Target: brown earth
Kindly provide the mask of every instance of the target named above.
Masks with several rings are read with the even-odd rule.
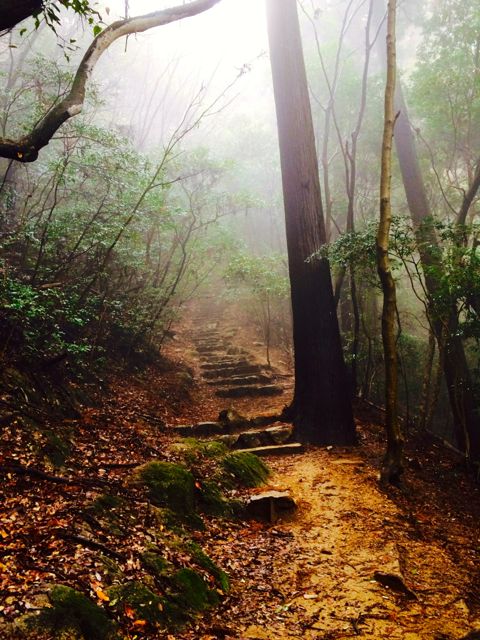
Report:
[[[435,640],[463,638],[472,629],[480,628],[480,587],[477,583],[480,542],[479,528],[480,504],[478,486],[469,478],[456,454],[428,437],[411,433],[406,460],[408,466],[402,488],[382,489],[378,482],[378,468],[383,446],[382,413],[366,405],[359,404],[356,414],[361,446],[350,450],[312,448],[302,455],[267,459],[275,474],[267,489],[290,490],[299,506],[296,516],[269,528],[248,528],[237,535],[216,533],[209,545],[210,554],[231,569],[234,589],[220,608],[197,629],[179,638],[207,637],[221,637],[261,639],[313,638],[327,639],[352,637]],[[234,404],[242,412],[255,416],[266,409],[264,401],[249,401]],[[289,399],[292,387],[287,382],[285,397],[269,399],[268,411],[279,412]],[[262,357],[261,343],[256,348],[240,333],[239,339],[260,362]]]
[[[125,638],[163,638],[182,640],[311,638],[329,640],[340,638],[458,640],[480,625],[480,496],[478,486],[454,453],[429,438],[410,433],[404,487],[381,489],[376,478],[383,445],[381,415],[362,405],[356,407],[361,444],[357,449],[312,448],[302,455],[267,460],[274,472],[268,487],[291,491],[299,507],[295,517],[271,525],[252,522],[208,522],[206,531],[198,535],[212,557],[231,575],[232,588],[219,607],[200,617],[193,627],[173,636],[124,627]],[[152,366],[148,371],[125,378],[124,372],[111,377],[108,397],[99,398],[97,407],[84,408],[81,417],[61,426],[70,430],[76,445],[61,476],[88,482],[62,487],[45,480],[5,473],[0,507],[2,546],[0,561],[1,614],[8,620],[31,609],[52,582],[59,582],[85,590],[101,569],[96,552],[55,536],[55,531],[77,527],[79,508],[104,490],[87,485],[90,480],[121,486],[130,466],[154,458],[166,458],[175,435],[165,426],[214,419],[227,403],[214,395],[214,388],[199,380],[199,360],[189,334],[183,334],[168,347],[168,356],[178,365]],[[1,464],[32,466],[53,474],[31,442],[31,429],[20,422],[3,427],[0,438]],[[287,380],[285,394],[276,397],[234,400],[235,408],[252,416],[280,410],[288,401],[291,388]],[[142,548],[147,512],[139,501],[137,521],[128,538],[118,541],[105,535],[102,542],[120,552]],[[197,379],[195,386],[177,362],[186,359]],[[125,570],[134,578],[139,569],[127,566]]]
[[[212,556],[227,562],[234,577],[234,590],[221,607],[196,630],[178,637],[185,638],[208,637],[208,629],[225,628],[226,635],[235,638],[318,638],[326,639],[355,637],[434,640],[463,638],[470,629],[480,627],[478,586],[475,582],[480,548],[475,520],[478,516],[478,493],[468,482],[462,489],[473,492],[477,505],[473,510],[465,493],[458,497],[432,494],[427,482],[434,481],[434,469],[423,469],[423,479],[408,473],[409,492],[379,490],[376,470],[365,451],[314,449],[289,459],[272,459],[268,462],[276,470],[270,488],[291,491],[299,506],[296,517],[264,529],[248,529],[233,537],[230,532],[211,540],[209,548]],[[442,460],[442,465],[450,477],[456,475],[454,462]],[[386,575],[393,587],[385,586],[376,571]]]

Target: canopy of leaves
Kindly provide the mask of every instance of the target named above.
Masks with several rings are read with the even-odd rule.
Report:
[[[37,29],[43,19],[55,33],[57,28],[61,23],[61,10],[64,8],[71,10],[83,18],[87,19],[88,24],[93,25],[94,35],[96,35],[101,31],[101,27],[96,24],[101,17],[96,5],[99,4],[95,1],[87,0],[44,0],[42,8],[34,14],[35,22]]]

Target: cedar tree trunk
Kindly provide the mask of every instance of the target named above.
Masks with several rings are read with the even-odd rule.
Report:
[[[297,10],[296,0],[267,0],[267,9],[271,62],[280,148],[293,319],[293,339],[295,355],[295,388],[294,399],[290,409],[296,436],[300,441],[318,444],[351,445],[356,441],[349,390],[335,306],[329,265],[327,259],[309,258],[320,250],[326,239],[313,126]]]

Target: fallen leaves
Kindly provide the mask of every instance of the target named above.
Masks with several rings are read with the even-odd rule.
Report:
[[[145,620],[138,619],[133,621],[133,625],[136,627],[144,627],[147,625],[147,621]]]
[[[394,514],[390,497],[380,498],[366,463],[360,465],[365,475],[352,474],[352,464],[332,464],[337,453],[332,449],[325,455],[319,450],[294,462],[285,458],[274,461],[282,488],[288,488],[297,481],[302,495],[298,525],[284,524],[271,528],[261,523],[236,523],[208,520],[205,531],[194,532],[192,536],[233,577],[233,590],[227,594],[217,590],[222,599],[220,607],[207,613],[187,630],[166,636],[167,640],[241,640],[247,628],[261,629],[260,637],[315,637],[337,628],[345,635],[380,627],[391,634],[423,624],[432,624],[418,602],[408,602],[405,610],[397,606],[398,597],[369,583],[375,568],[385,569],[380,560],[389,560],[382,548],[387,529],[389,538],[401,537],[406,543],[420,528],[426,544],[456,545],[457,572],[448,574],[452,594],[461,593],[470,603],[468,593],[477,587],[466,584],[464,574],[471,570],[469,559],[478,561],[476,518],[463,522],[461,509],[457,515],[458,481],[444,490],[437,503],[434,496],[415,507],[415,495],[404,498],[406,506]],[[37,594],[45,594],[54,582],[71,585],[88,593],[112,615],[116,615],[131,639],[160,637],[130,604],[115,608],[117,601],[108,596],[112,581],[97,551],[55,537],[55,528],[88,536],[123,554],[119,566],[130,581],[143,577],[139,551],[151,543],[153,527],[145,500],[124,482],[130,472],[129,466],[166,453],[171,436],[150,418],[156,416],[170,424],[212,418],[218,413],[218,401],[210,397],[211,389],[199,389],[193,398],[182,398],[165,373],[165,380],[151,369],[143,380],[119,377],[113,384],[111,398],[83,411],[82,419],[67,423],[76,447],[63,472],[49,470],[30,441],[31,427],[7,427],[0,435],[1,451],[18,465],[46,468],[47,472],[104,480],[120,492],[131,491],[131,506],[114,522],[120,533],[112,534],[100,517],[87,522],[82,514],[101,492],[93,487],[61,485],[51,486],[47,481],[5,474],[0,508],[2,553],[0,565],[1,613],[8,621],[38,606]],[[442,597],[428,591],[444,578],[447,554],[436,561],[432,551],[431,561],[412,553],[407,563],[416,573],[408,575],[408,585],[420,584],[419,596],[440,605]],[[371,591],[377,594],[373,610],[363,606],[352,584],[362,593]],[[363,567],[352,560],[358,549],[365,547],[372,556]],[[180,566],[188,566],[189,556],[173,553],[167,558]],[[307,461],[316,468],[311,481],[297,466]],[[345,504],[339,504],[339,479],[345,473]],[[434,472],[424,481],[433,488],[436,482]],[[361,530],[356,547],[347,540]],[[168,528],[154,526],[156,531],[168,537]],[[225,629],[225,620],[236,627]],[[441,620],[451,620],[446,612]],[[426,514],[425,504],[433,505]],[[442,512],[449,512],[447,523]],[[429,469],[425,462],[422,473]]]
[[[96,595],[99,600],[105,602],[109,602],[110,600],[109,596],[100,588],[98,587],[94,587],[94,591]]]

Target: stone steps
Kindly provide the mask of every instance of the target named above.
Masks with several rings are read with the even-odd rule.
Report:
[[[215,395],[221,398],[228,398],[269,397],[283,394],[283,387],[279,385],[273,375],[261,365],[254,362],[249,352],[242,348],[235,346],[234,341],[237,332],[233,327],[228,330],[219,331],[217,322],[212,322],[208,314],[204,313],[196,319],[196,325],[203,328],[194,336],[195,346],[200,358],[201,375],[208,385],[216,388]],[[177,432],[186,435],[212,435],[221,433],[222,426],[220,422],[216,427],[204,427],[197,425],[189,426],[185,425],[177,428]],[[254,436],[245,436],[245,442],[240,438],[236,448],[246,446],[247,439],[258,438],[253,441],[262,446],[271,446],[278,445],[285,440],[276,439],[265,434]],[[228,433],[228,429],[224,429],[223,434]],[[287,433],[286,440],[291,436]],[[236,442],[238,438],[230,439]]]
[[[236,330],[218,332],[216,323],[209,322],[206,318],[196,323],[204,329],[197,333],[195,339],[195,346],[199,355],[201,374],[208,385],[216,387],[216,396],[223,398],[238,398],[275,396],[283,393],[283,387],[276,383],[276,378],[261,365],[255,362],[247,350],[234,345]],[[206,422],[190,425],[180,425],[172,428],[179,435],[185,437],[212,437],[228,446],[232,451],[249,452],[260,456],[279,455],[290,455],[304,452],[303,444],[290,442],[292,435],[292,426],[281,423],[265,429],[279,418],[267,417],[266,422],[261,419],[251,420],[239,416],[238,424],[233,421],[223,420],[221,412],[218,422]],[[272,496],[266,496],[269,507]]]
[[[244,356],[240,357],[238,356],[224,355],[218,351],[217,353],[205,354],[200,355],[201,363],[201,369],[205,368],[205,365],[209,365],[209,368],[230,366],[231,367],[235,366],[248,365],[252,364]]]
[[[181,437],[202,437],[217,436],[217,440],[236,452],[248,452],[261,457],[272,455],[290,455],[303,453],[305,449],[301,443],[293,442],[288,442],[292,434],[292,427],[285,425],[278,426],[267,429],[242,432],[238,434],[228,434],[224,425],[219,422],[204,422],[191,425],[179,425],[172,427],[173,431]]]
[[[196,335],[194,339],[194,344],[206,344],[216,342],[220,342],[225,343],[225,338],[221,335],[216,332],[211,333],[202,335]]]
[[[226,354],[231,356],[232,355],[236,355],[240,356],[240,355],[244,356],[248,355],[248,353],[245,349],[238,347],[231,346],[226,350]]]
[[[217,345],[212,345],[198,346],[198,345],[195,347],[198,352],[200,355],[207,354],[218,353],[222,353],[225,347],[222,345],[215,344]]]
[[[226,349],[224,343],[211,343],[209,344],[197,344],[196,346],[196,350],[200,353],[210,353],[218,351],[222,351]]]
[[[201,369],[205,371],[212,370],[222,369],[226,369],[241,366],[250,366],[247,360],[243,359],[233,358],[225,357],[227,358],[220,358],[212,362],[211,360],[200,365]]]
[[[257,365],[243,365],[240,367],[231,367],[227,368],[215,369],[204,372],[203,377],[210,380],[217,379],[223,379],[231,376],[235,377],[247,375],[262,374],[262,369]]]
[[[256,385],[260,383],[274,383],[273,379],[269,376],[262,374],[256,374],[258,375],[244,376],[234,376],[226,378],[220,378],[216,380],[210,381],[209,380],[208,384],[214,386],[243,386]]]
[[[202,422],[191,425],[177,425],[172,428],[174,432],[183,437],[209,436],[216,435],[220,435],[225,433],[225,428],[220,422]]]
[[[241,452],[248,452],[256,455],[262,457],[272,455],[283,455],[300,454],[305,451],[304,445],[296,442],[292,443],[281,445],[264,446],[252,448],[240,449],[236,451]]]
[[[230,448],[235,449],[248,449],[266,446],[280,445],[287,444],[292,435],[292,427],[288,425],[272,427],[266,429],[245,431],[240,433],[223,436],[221,440]]]
[[[228,398],[251,397],[268,397],[283,394],[283,388],[277,385],[273,385],[257,386],[242,386],[228,387],[224,389],[218,389],[215,394],[217,397]]]

